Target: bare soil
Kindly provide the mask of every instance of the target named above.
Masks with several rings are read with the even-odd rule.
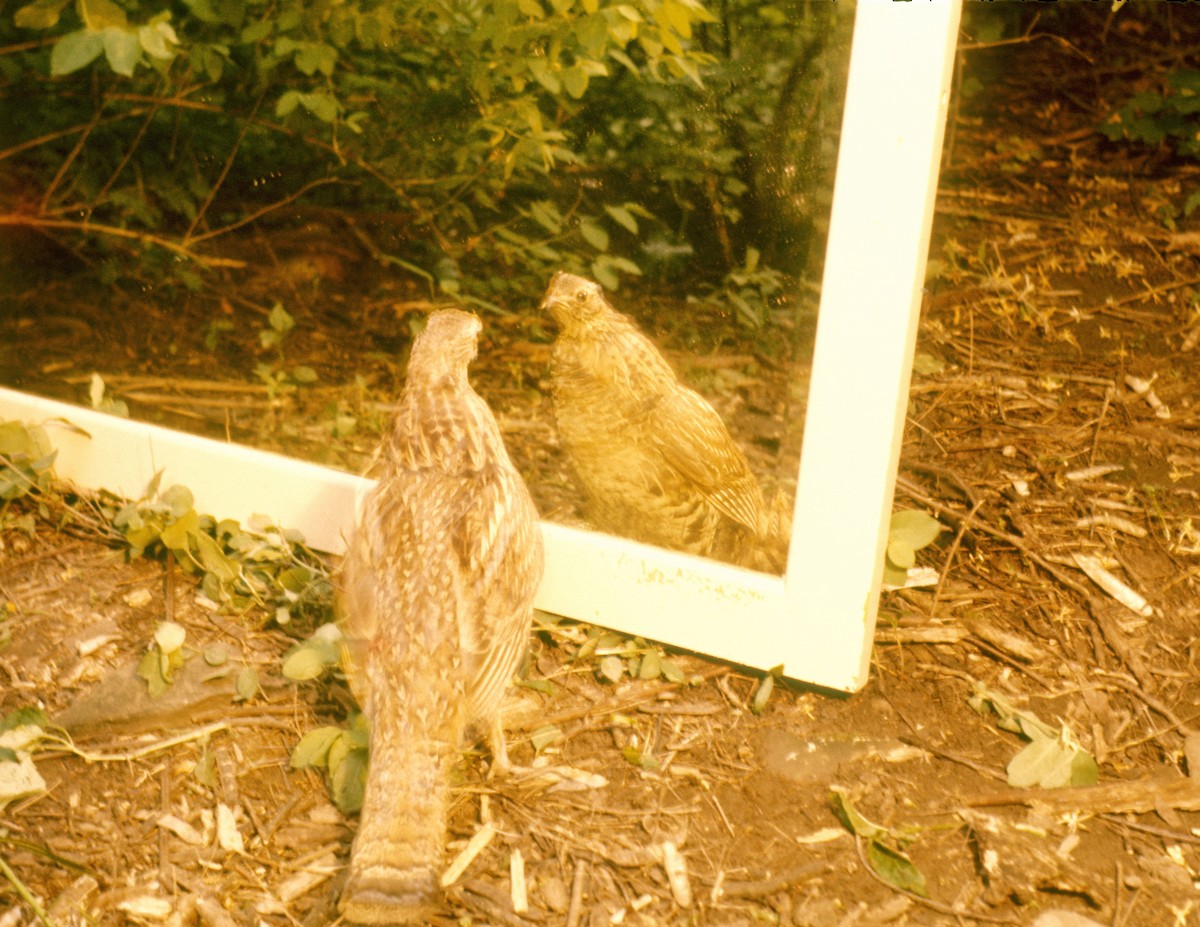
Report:
[[[1021,923],[1058,911],[1112,927],[1200,924],[1200,598],[1200,374],[1196,362],[1200,265],[1187,218],[1169,229],[1157,208],[1184,199],[1195,183],[1195,166],[1158,152],[1110,145],[1092,131],[1115,105],[1187,60],[1164,17],[1124,18],[1104,32],[1105,12],[1089,4],[1052,22],[1064,36],[969,50],[962,80],[989,87],[957,98],[939,196],[929,300],[923,319],[896,505],[927,509],[952,529],[922,559],[941,575],[936,587],[884,595],[870,683],[852,696],[778,685],[759,715],[750,710],[760,675],[680,653],[690,683],[600,680],[594,660],[573,660],[582,628],[544,627],[533,637],[530,676],[553,683],[531,715],[514,712],[513,761],[532,765],[531,729],[554,722],[565,736],[544,752],[554,763],[601,776],[573,789],[522,776],[486,779],[486,761],[468,755],[458,773],[449,858],[489,819],[498,833],[450,890],[436,924],[951,925]],[[279,656],[293,640],[260,616],[219,616],[198,606],[187,578],[41,520],[33,536],[11,528],[0,539],[0,712],[40,704],[53,718],[129,672],[161,619],[180,621],[196,648],[217,644],[260,671],[263,693],[240,704],[228,692],[81,729],[75,742],[90,758],[63,751],[37,754],[47,791],[0,810],[0,927],[34,923],[32,896],[55,924],[319,925],[331,921],[355,821],[336,812],[318,775],[289,768],[289,754],[303,732],[341,717],[348,697],[337,682],[295,686],[279,677]],[[333,216],[238,243],[260,270],[195,293],[98,290],[79,275],[39,283],[0,315],[0,381],[82,401],[93,369],[141,416],[358,469],[401,380],[410,322],[432,308],[419,289],[384,273],[350,246]],[[789,366],[803,361],[806,330],[800,322],[731,348],[737,327],[673,296],[627,305],[656,333],[683,373],[713,398],[765,477],[785,484],[800,446]],[[556,445],[544,382],[551,332],[529,301],[489,314],[474,379],[492,404],[545,514],[575,520],[576,496]],[[1072,732],[1100,764],[1099,785],[1046,791],[1009,788],[1004,767],[1024,743],[966,702],[981,687]],[[924,897],[882,882],[831,804],[835,788],[897,838],[927,883]],[[1154,609],[1147,616],[1122,605],[1076,568],[1076,553],[1094,554]],[[276,298],[298,319],[281,355],[260,349],[257,336]],[[269,393],[252,368],[316,368],[318,383]],[[216,823],[220,805],[232,810],[243,850],[222,849]],[[519,850],[528,887],[528,911],[513,911],[513,860]],[[671,845],[683,856],[691,898],[667,877]],[[1131,387],[1130,376],[1151,382],[1169,417]]]

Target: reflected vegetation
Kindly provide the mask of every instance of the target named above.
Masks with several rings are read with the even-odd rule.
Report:
[[[774,571],[784,560],[854,10],[852,3],[667,0],[495,0],[427,6],[349,0],[319,15],[298,0],[263,7],[252,0],[194,3],[170,20],[152,0],[58,4],[40,0],[0,13],[0,111],[19,118],[0,119],[0,383],[79,402],[125,402],[133,416],[357,470],[364,468],[401,384],[411,338],[433,307],[455,303],[480,313],[485,329],[471,378],[496,411],[510,449],[545,515]],[[539,305],[548,282],[560,270],[601,285],[612,306],[632,319],[671,387],[660,406],[633,393],[554,416],[552,356],[562,323]],[[641,481],[670,514],[647,529],[643,507],[601,504],[583,454],[618,470],[635,471],[618,447],[651,447],[673,466]],[[648,409],[617,416],[622,402]]]

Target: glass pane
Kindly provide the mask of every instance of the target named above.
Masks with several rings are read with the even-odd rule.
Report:
[[[438,6],[348,3],[319,23],[274,7],[256,21],[238,4],[197,4],[174,27],[137,3],[126,3],[100,44],[72,5],[32,4],[0,17],[7,54],[0,99],[0,187],[15,194],[0,234],[0,384],[359,471],[366,468],[400,390],[411,337],[436,305],[460,304],[481,314],[485,329],[471,379],[496,411],[507,442],[546,518],[611,530],[764,569],[781,569],[794,484],[854,6],[816,2],[726,3],[496,2]],[[559,326],[541,303],[550,277],[562,269],[603,287],[605,298],[648,338],[676,389],[650,424],[616,413],[638,393],[601,403],[613,415],[596,425],[612,448],[654,445],[680,485],[654,503],[668,471],[635,474],[649,503],[616,519],[604,516],[563,439],[554,413],[552,359]],[[621,477],[645,466],[614,454]]]

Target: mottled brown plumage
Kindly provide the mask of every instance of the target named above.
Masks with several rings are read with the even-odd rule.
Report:
[[[367,498],[344,564],[342,618],[351,685],[370,722],[371,754],[364,804],[340,906],[347,921],[365,924],[421,924],[438,900],[444,849],[450,770],[468,727],[490,728],[494,762],[505,760],[499,724],[499,701],[528,641],[533,596],[542,573],[542,546],[533,503],[506,451],[492,412],[467,382],[467,365],[475,355],[480,322],[475,316],[455,309],[434,313],[413,345],[404,390],[381,450],[382,469],[377,486]]]
[[[551,383],[558,432],[587,496],[587,517],[600,529],[634,539],[760,569],[780,571],[785,563],[787,531],[779,516],[766,507],[761,489],[742,452],[711,405],[694,391],[683,385],[659,351],[628,317],[612,309],[598,284],[561,271],[552,278],[542,303],[561,327],[552,352]]]

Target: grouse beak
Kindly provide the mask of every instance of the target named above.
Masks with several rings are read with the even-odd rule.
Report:
[[[559,314],[557,310],[561,302],[558,292],[558,284],[564,272],[558,271],[551,279],[544,296],[539,306],[539,312],[549,312],[560,326],[564,324],[564,320]]]

